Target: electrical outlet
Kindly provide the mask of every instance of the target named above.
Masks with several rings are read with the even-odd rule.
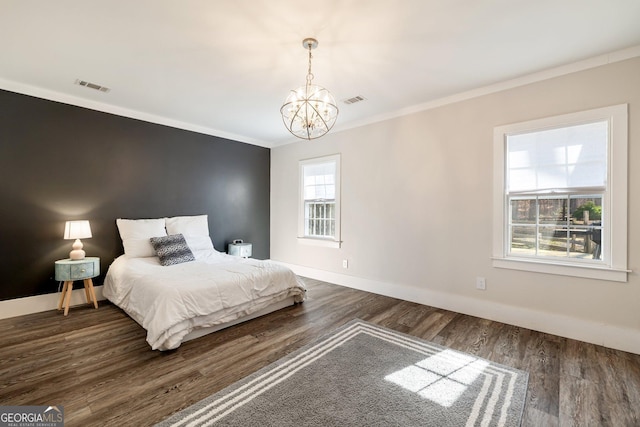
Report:
[[[481,290],[486,290],[486,279],[483,277],[477,277],[476,280],[476,289]]]
[[[342,263],[342,267],[345,269],[348,269],[348,259],[343,259]]]

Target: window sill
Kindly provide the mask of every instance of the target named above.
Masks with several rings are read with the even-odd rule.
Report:
[[[517,258],[493,258],[493,267],[500,268],[551,274],[603,280],[619,282],[628,282],[627,274],[631,271],[627,270],[598,266],[588,265],[572,265],[542,261]]]
[[[298,237],[298,242],[302,243],[302,244],[315,246],[335,248],[340,248],[342,242],[331,239],[327,239],[307,237]]]

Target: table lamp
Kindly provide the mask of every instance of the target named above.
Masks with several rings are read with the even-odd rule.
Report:
[[[81,249],[84,247],[80,239],[83,238],[91,238],[92,236],[89,220],[76,220],[74,221],[67,221],[65,225],[64,239],[76,239],[72,246],[73,250],[69,254],[70,259],[75,260],[81,260],[85,258],[85,251]]]

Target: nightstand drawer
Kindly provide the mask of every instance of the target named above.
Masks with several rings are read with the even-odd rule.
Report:
[[[84,259],[75,261],[69,260],[56,261],[55,266],[55,279],[58,281],[68,281],[81,280],[95,277],[100,274],[100,269],[99,258],[95,257],[88,257]]]

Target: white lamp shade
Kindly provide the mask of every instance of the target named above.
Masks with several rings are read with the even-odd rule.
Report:
[[[72,246],[73,250],[69,254],[71,260],[79,260],[84,259],[86,253],[82,250],[83,246],[80,240],[82,238],[91,238],[92,236],[89,220],[76,220],[74,221],[67,221],[65,225],[64,239],[76,239]]]
[[[74,239],[91,238],[92,236],[90,225],[90,222],[87,220],[77,220],[73,221],[67,221],[65,225],[64,239]]]

